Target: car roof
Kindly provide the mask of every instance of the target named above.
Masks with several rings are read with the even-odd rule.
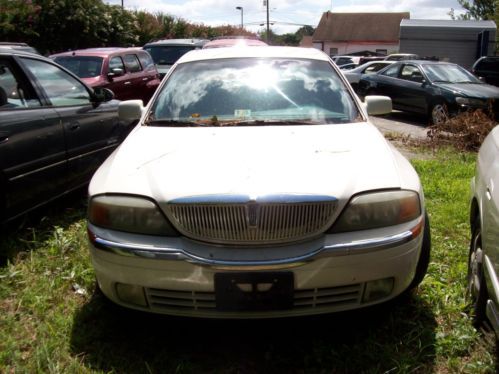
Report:
[[[94,56],[105,57],[111,54],[119,52],[130,51],[136,51],[142,49],[131,47],[132,48],[112,47],[107,47],[105,48],[93,48],[83,49],[68,51],[50,55],[51,58],[55,57],[66,56],[73,56],[77,55],[82,56]]]
[[[155,46],[171,45],[174,46],[200,46],[200,47],[207,43],[210,40],[206,39],[188,38],[190,39],[163,39],[152,41],[148,43],[145,44],[144,47]]]
[[[183,55],[178,61],[178,63],[183,63],[204,60],[208,60],[228,58],[270,58],[268,57],[278,58],[313,59],[313,60],[330,61],[329,56],[317,49],[313,48],[290,47],[270,46],[253,46],[249,47],[245,47],[235,48],[231,47],[213,48],[194,50]]]
[[[204,44],[203,48],[215,48],[235,46],[268,46],[268,44],[262,41],[257,39],[235,38],[223,38],[219,39],[215,39]]]
[[[27,50],[14,48],[5,47],[0,45],[0,54],[7,55],[16,55],[23,56],[36,57],[40,59],[46,59],[46,58],[37,53],[32,52]]]

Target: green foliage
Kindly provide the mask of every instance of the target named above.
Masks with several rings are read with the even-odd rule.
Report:
[[[467,20],[475,19],[476,20],[489,20],[494,19],[495,12],[498,6],[498,0],[474,0],[470,1],[466,0],[458,0],[458,3],[466,10],[465,14],[459,17],[460,19]],[[451,16],[455,18],[452,11]]]

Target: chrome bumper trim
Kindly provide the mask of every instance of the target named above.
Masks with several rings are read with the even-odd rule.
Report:
[[[412,240],[414,237],[412,232],[408,230],[398,234],[387,237],[354,241],[347,243],[340,243],[321,247],[305,255],[288,258],[266,260],[242,261],[219,260],[206,258],[194,255],[178,248],[141,245],[130,243],[121,243],[115,242],[98,237],[93,234],[92,242],[95,248],[122,256],[137,257],[148,259],[157,259],[175,261],[186,261],[194,264],[201,265],[229,267],[233,269],[239,267],[249,269],[249,267],[278,267],[282,268],[299,266],[318,258],[343,256],[361,254],[392,248],[406,243]]]

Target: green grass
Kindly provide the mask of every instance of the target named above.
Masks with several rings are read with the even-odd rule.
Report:
[[[412,161],[423,181],[431,226],[433,249],[428,275],[417,291],[381,306],[363,310],[310,318],[258,321],[227,321],[193,320],[146,314],[123,309],[108,302],[95,290],[94,276],[87,250],[83,199],[65,203],[65,208],[54,209],[33,224],[25,224],[22,229],[11,229],[2,238],[0,249],[7,261],[0,266],[0,372],[29,373],[257,373],[292,372],[305,373],[422,373],[435,372],[494,373],[496,363],[494,336],[477,332],[472,325],[464,293],[469,235],[468,214],[469,182],[474,171],[475,155],[440,149],[431,158]]]

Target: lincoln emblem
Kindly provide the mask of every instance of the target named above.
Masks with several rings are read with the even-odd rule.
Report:
[[[256,203],[252,202],[247,205],[247,217],[248,227],[251,228],[256,228],[257,226],[259,215],[259,210],[260,212],[259,205]]]

